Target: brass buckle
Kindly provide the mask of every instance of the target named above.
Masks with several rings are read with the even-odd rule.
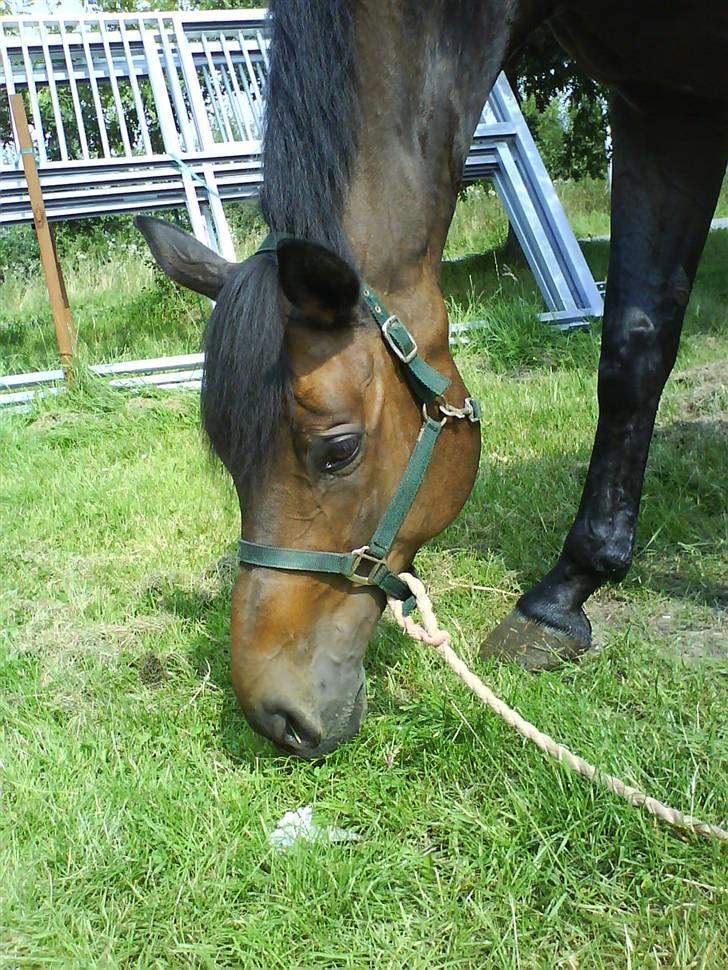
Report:
[[[404,324],[402,324],[412,343],[412,348],[409,352],[405,354],[393,339],[389,332],[390,326],[397,322],[402,323],[396,314],[392,314],[387,319],[382,326],[381,331],[383,337],[397,358],[404,364],[408,364],[418,355],[418,346],[414,338]]]
[[[360,548],[352,550],[351,554],[353,558],[351,570],[346,578],[355,585],[376,585],[374,578],[378,569],[386,566],[384,559],[374,556],[369,550],[368,545]],[[371,565],[365,575],[357,572],[363,562]]]

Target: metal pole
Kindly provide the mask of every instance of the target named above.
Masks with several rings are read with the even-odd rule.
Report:
[[[70,378],[77,339],[62,273],[58,259],[51,227],[47,220],[27,117],[21,93],[10,96],[10,105],[20,150],[40,251],[40,255],[49,295],[61,363],[66,379]]]

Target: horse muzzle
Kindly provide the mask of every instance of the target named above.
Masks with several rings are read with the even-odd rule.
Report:
[[[318,677],[315,693],[306,692],[306,696],[298,697],[295,691],[275,693],[259,702],[250,704],[241,699],[244,712],[253,729],[266,737],[284,752],[309,760],[327,755],[358,732],[366,711],[366,685],[362,667],[353,685],[342,684],[339,671],[335,681]]]

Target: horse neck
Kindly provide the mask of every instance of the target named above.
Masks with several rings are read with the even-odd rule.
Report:
[[[441,256],[454,210],[461,173],[486,96],[512,49],[534,25],[533,4],[501,0],[455,3],[450,0],[421,3],[410,0],[376,0],[358,6],[356,18],[357,76],[361,116],[357,153],[343,215],[343,227],[364,278],[403,315],[418,339],[429,345],[447,343],[447,320],[439,284]]]

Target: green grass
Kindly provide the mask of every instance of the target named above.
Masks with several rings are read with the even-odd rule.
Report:
[[[502,245],[506,240],[508,229],[507,218],[496,192],[488,183],[470,186],[460,199],[452,225],[445,256],[452,258],[487,251]],[[576,236],[580,239],[609,235],[609,187],[605,181],[586,179],[579,182],[556,182],[555,188]],[[716,217],[728,217],[728,178],[723,185],[715,213]]]
[[[144,241],[128,219],[117,218],[112,229],[102,228],[85,236],[71,236],[61,230],[57,241],[65,280],[80,345],[80,357],[85,362],[105,362],[170,354],[197,353],[200,349],[201,333],[211,305],[205,298],[176,287],[154,265]],[[58,356],[47,292],[38,268],[37,245],[28,226],[4,232],[15,233],[21,255],[7,266],[0,265],[0,375],[57,367]],[[242,229],[238,237],[238,254],[242,258],[252,252],[265,233],[260,216],[251,206],[241,206],[243,213],[232,222]]]
[[[0,867],[0,968],[393,968],[718,968],[728,966],[728,876],[725,848],[677,834],[546,760],[478,704],[428,650],[406,641],[387,619],[381,623],[367,658],[370,709],[360,735],[318,766],[283,758],[249,730],[236,704],[228,674],[226,638],[238,516],[232,488],[205,458],[194,396],[149,392],[135,397],[84,381],[77,390],[28,414],[0,417]],[[648,473],[635,567],[620,589],[601,591],[590,607],[600,650],[576,665],[539,677],[477,660],[477,643],[556,555],[576,507],[594,428],[598,331],[557,336],[535,321],[533,288],[514,260],[511,275],[495,273],[493,254],[449,266],[445,283],[454,316],[480,315],[490,324],[457,353],[470,389],[484,404],[483,459],[473,496],[455,524],[420,553],[419,564],[457,648],[501,697],[584,757],[669,803],[725,825],[728,816],[726,711],[728,399],[725,359],[728,348],[728,232],[712,236],[691,305],[678,367],[664,402]],[[170,315],[176,296],[140,267],[128,301],[120,282],[103,294],[88,281],[87,299],[107,307],[128,323],[127,353],[187,346],[196,331],[183,314]],[[317,822],[355,829],[361,842],[273,851],[267,837],[285,811],[311,803]],[[160,325],[144,344],[149,317],[134,322],[140,288]],[[606,248],[595,244],[588,251],[597,271],[605,265]],[[25,344],[18,358],[30,364],[38,350]]]
[[[145,245],[128,219],[117,218],[111,227],[73,236],[62,228],[58,241],[64,274],[84,362],[104,362],[177,353],[198,353],[209,304],[204,298],[175,288],[153,265]],[[463,192],[447,242],[445,278],[452,316],[456,320],[497,316],[502,297],[521,299],[526,317],[544,307],[530,272],[518,251],[503,249],[507,236],[507,219],[495,191],[487,184],[475,184]],[[57,367],[57,351],[45,284],[37,269],[36,245],[28,226],[20,230],[6,230],[0,241],[0,375]],[[578,183],[557,183],[556,188],[578,238],[608,233],[608,188],[605,182],[590,180]],[[240,258],[250,254],[266,232],[255,206],[243,205],[229,209]],[[607,267],[607,246],[597,242],[584,246],[598,280],[605,279]],[[727,179],[715,215],[728,216],[728,183]],[[723,275],[723,263],[714,269],[717,276]],[[717,279],[719,302],[724,288]]]

